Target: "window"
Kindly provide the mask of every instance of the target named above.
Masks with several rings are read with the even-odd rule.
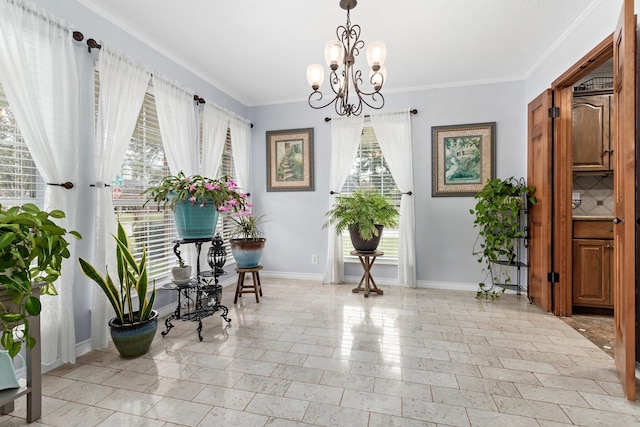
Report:
[[[375,189],[393,201],[399,210],[401,195],[383,156],[372,126],[364,126],[359,147],[347,181],[341,190],[341,194],[349,194],[359,188]],[[385,253],[385,260],[398,258],[398,228],[385,228],[379,249]],[[351,244],[349,233],[345,231],[342,235],[343,243],[343,256],[350,256]]]
[[[116,213],[130,238],[136,252],[141,251],[142,245],[146,244],[149,280],[163,281],[168,278],[171,267],[175,265],[176,260],[173,250],[173,242],[177,236],[171,211],[167,209],[158,209],[156,203],[149,203],[143,207],[146,197],[141,194],[144,189],[170,174],[164,153],[158,122],[154,97],[147,92],[144,100],[133,135],[123,162],[121,173],[112,184],[112,195]]]
[[[167,209],[158,209],[156,204],[152,202],[143,207],[147,199],[141,192],[149,186],[157,183],[161,178],[170,174],[166,160],[160,134],[154,96],[147,92],[130,142],[120,172],[111,184],[112,198],[116,215],[127,233],[135,255],[141,253],[143,245],[147,246],[148,280],[162,283],[169,280],[170,270],[177,262],[173,250],[173,242],[177,237],[171,211]],[[99,84],[98,73],[96,73],[96,115],[98,110]]]
[[[16,122],[1,85],[0,86],[0,203],[6,207],[20,205],[27,203],[33,203],[42,208],[44,201],[45,184],[39,174]]]

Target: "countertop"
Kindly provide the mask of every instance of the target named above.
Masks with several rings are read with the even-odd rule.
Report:
[[[572,220],[577,221],[611,221],[615,218],[612,216],[598,216],[574,215],[576,216],[572,216]]]

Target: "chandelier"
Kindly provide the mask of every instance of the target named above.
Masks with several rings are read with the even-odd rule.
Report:
[[[330,87],[335,95],[330,101],[323,100],[323,94],[319,89],[324,79],[324,68],[319,64],[312,64],[307,67],[307,79],[313,90],[309,97],[308,102],[313,109],[321,109],[333,104],[338,115],[343,116],[360,115],[364,104],[373,109],[381,109],[384,105],[384,98],[380,91],[385,80],[386,69],[383,65],[386,57],[386,48],[384,43],[378,41],[368,44],[366,55],[370,69],[368,82],[371,86],[370,92],[366,92],[362,86],[364,82],[362,72],[354,69],[355,58],[365,46],[364,41],[360,39],[360,25],[351,25],[350,12],[357,4],[357,0],[340,0],[340,6],[347,11],[347,19],[346,26],[338,26],[336,30],[337,40],[328,41],[324,50],[325,60],[331,71],[329,77]],[[343,70],[338,69],[343,63]]]

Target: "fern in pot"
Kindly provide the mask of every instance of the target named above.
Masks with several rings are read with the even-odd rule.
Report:
[[[334,225],[338,234],[347,229],[350,233],[352,243],[356,251],[372,253],[377,249],[384,227],[397,227],[400,213],[393,203],[386,197],[375,190],[359,189],[348,195],[337,195],[335,205],[325,214],[328,218],[322,228]]]

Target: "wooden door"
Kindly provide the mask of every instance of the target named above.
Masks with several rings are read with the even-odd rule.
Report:
[[[529,217],[529,234],[530,238],[528,280],[528,297],[535,304],[547,312],[551,310],[551,290],[547,276],[551,269],[551,238],[552,198],[552,128],[549,116],[549,110],[552,105],[552,90],[546,90],[528,105],[528,161],[527,184],[535,188],[535,195],[537,202],[530,208]]]
[[[574,171],[609,171],[613,165],[610,165],[610,95],[591,95],[589,96],[574,96],[572,111],[572,159]]]
[[[614,359],[627,399],[634,400],[636,396],[635,377],[635,244],[635,133],[636,19],[634,15],[634,0],[625,0],[614,36],[613,47],[614,59],[613,134],[615,172],[614,179],[614,213],[615,217],[614,236],[615,247],[614,258]]]

